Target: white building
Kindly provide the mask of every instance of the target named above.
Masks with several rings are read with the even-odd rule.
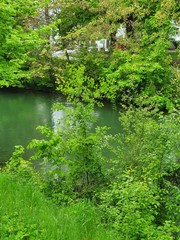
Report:
[[[175,34],[169,37],[172,39],[176,42],[180,42],[180,26],[178,25],[173,21],[172,20],[172,25],[175,29]]]

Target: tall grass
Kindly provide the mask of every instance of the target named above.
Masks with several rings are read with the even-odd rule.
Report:
[[[89,203],[77,203],[67,207],[58,207],[43,195],[38,188],[29,183],[23,184],[14,177],[9,175],[0,173],[0,239],[5,240],[27,239],[60,240],[106,240],[117,239],[110,230],[105,230],[101,224],[100,219],[94,207]]]

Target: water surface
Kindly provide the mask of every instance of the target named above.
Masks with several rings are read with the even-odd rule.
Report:
[[[11,156],[15,145],[22,145],[25,147],[27,146],[31,139],[42,137],[36,129],[37,126],[46,124],[47,125],[53,127],[56,119],[60,116],[60,113],[52,111],[52,107],[53,103],[59,101],[65,104],[65,99],[59,94],[54,94],[38,92],[28,90],[4,89],[0,89],[0,163],[7,161]],[[97,125],[103,126],[105,125],[111,127],[111,132],[115,133],[119,131],[120,125],[118,121],[118,117],[119,115],[117,111],[113,111],[111,105],[107,105],[102,108],[96,108],[94,114],[97,119]]]

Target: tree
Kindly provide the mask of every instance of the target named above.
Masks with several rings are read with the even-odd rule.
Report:
[[[114,48],[108,53],[97,54],[88,52],[88,48],[76,56],[76,61],[72,61],[72,65],[77,67],[81,64],[85,65],[84,78],[88,77],[93,78],[96,86],[99,90],[101,97],[125,106],[132,104],[137,106],[141,105],[158,104],[160,109],[165,109],[172,110],[174,102],[172,96],[172,81],[175,77],[175,72],[171,65],[171,59],[167,51],[170,45],[169,35],[174,31],[171,22],[172,19],[178,19],[177,2],[172,0],[164,1],[119,1],[102,1],[80,1],[74,2],[68,1],[59,1],[59,7],[63,6],[57,17],[60,21],[57,28],[60,29],[62,36],[61,40],[64,41],[70,38],[77,41],[82,39],[87,41],[99,38],[107,38],[111,39],[115,34],[121,22],[125,26],[127,38],[123,39],[121,37],[117,38]],[[75,17],[72,25],[71,22],[64,27],[63,23],[69,20],[65,17],[69,14]],[[79,13],[77,9],[81,9],[82,13],[78,20],[75,16]],[[87,18],[83,20],[80,18],[88,11]],[[58,82],[60,86],[63,85],[60,74]],[[94,69],[90,72],[89,65]],[[69,84],[69,79],[64,80]],[[119,45],[121,49],[116,49]],[[99,57],[103,60],[98,61]],[[68,67],[64,69],[67,72]],[[65,48],[69,45],[66,43]]]
[[[49,23],[47,19],[47,11],[42,11],[47,8],[48,1],[43,2],[30,0],[24,2],[21,0],[15,1],[2,0],[0,6],[1,13],[0,14],[1,24],[0,37],[1,41],[0,54],[1,59],[0,66],[0,87],[6,86],[21,87],[28,85],[33,85],[35,80],[35,85],[51,85],[52,79],[50,79],[51,75],[51,70],[48,66],[46,62],[52,59],[51,53],[48,53],[49,45],[49,37],[51,33],[51,29],[48,25]],[[48,79],[48,73],[50,76]]]
[[[0,75],[1,86],[22,86],[22,82],[19,80],[24,78],[26,74],[23,70],[24,65],[27,60],[27,55],[30,49],[34,48],[35,46],[33,39],[36,36],[31,29],[25,29],[25,22],[27,19],[27,15],[32,16],[35,12],[35,8],[29,8],[29,5],[33,3],[29,1],[25,3],[28,5],[26,6],[20,1],[16,1],[16,3],[9,1],[3,0],[0,5],[1,11],[0,10],[1,28],[0,36],[1,42],[0,54],[1,58]]]

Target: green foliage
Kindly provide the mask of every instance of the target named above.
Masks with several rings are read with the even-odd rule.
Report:
[[[180,137],[176,127],[179,125],[179,117],[177,113],[172,114],[168,116],[164,116],[160,114],[160,116],[157,115],[156,109],[150,112],[146,109],[136,111],[129,109],[125,114],[121,114],[120,120],[123,128],[124,129],[124,133],[119,134],[115,137],[114,141],[119,143],[117,149],[113,149],[118,166],[124,171],[127,167],[132,168],[136,168],[139,176],[146,174],[147,175],[157,177],[161,177],[165,173],[172,170],[172,171],[176,169],[179,156],[179,152],[178,147]],[[125,160],[123,168],[123,163],[121,159]]]
[[[50,87],[54,86],[54,72],[52,66],[57,64],[52,59],[52,50],[50,50],[49,41],[50,34],[54,24],[48,25],[51,23],[45,23],[42,15],[43,9],[47,4],[47,2],[41,3],[41,1],[28,0],[25,4],[23,1],[19,0],[15,2],[13,1],[2,0],[0,6],[1,13],[0,16],[1,21],[0,26],[1,26],[0,35],[1,44],[0,51],[0,87],[9,86],[17,87],[32,86],[43,86]],[[47,62],[51,63],[49,66]]]
[[[40,159],[44,168],[43,177],[36,173],[29,162],[25,161],[22,156],[24,150],[22,146],[16,146],[16,150],[0,176],[0,221],[0,239],[111,239],[113,235],[104,233],[93,206],[81,202],[73,204],[80,199],[88,199],[97,204],[106,226],[112,226],[118,235],[117,239],[136,240],[140,239],[149,240],[171,240],[178,239],[179,215],[179,145],[180,137],[178,128],[179,124],[179,116],[175,109],[179,108],[179,71],[172,64],[171,58],[167,52],[170,45],[168,37],[173,31],[170,19],[178,19],[178,1],[171,0],[161,1],[133,0],[123,1],[106,0],[94,1],[85,0],[75,2],[63,0],[41,2],[29,0],[25,3],[21,0],[15,2],[3,0],[0,6],[0,38],[1,42],[0,53],[0,87],[7,86],[35,86],[56,87],[73,103],[68,108],[56,105],[54,109],[64,115],[55,125],[55,130],[47,127],[37,127],[45,138],[40,140],[32,140],[28,147],[36,150],[31,159]],[[90,51],[86,46],[83,51],[80,47],[72,58],[66,53],[68,64],[64,58],[52,58],[52,53],[60,48],[66,49],[68,41],[91,40],[98,38],[110,38],[116,31],[121,21],[126,28],[126,39],[119,38],[109,53]],[[94,122],[93,114],[94,104],[105,99],[121,106],[128,110],[119,117],[124,131],[114,136],[106,136],[106,127],[96,127],[93,131],[92,126]],[[59,209],[49,202],[40,191],[41,188],[53,201],[64,207]],[[58,33],[60,34],[56,46],[50,45],[50,36]],[[168,115],[157,114],[161,110],[167,110],[172,113]],[[53,11],[54,15],[50,17],[49,8]],[[119,45],[123,46],[121,50],[116,49]],[[140,108],[132,111],[132,106]]]
[[[18,215],[18,213],[13,213],[15,214],[6,216],[8,215],[3,216],[0,218],[1,222],[1,228],[0,226],[1,234],[0,239],[12,239],[10,240],[18,239],[16,240],[25,239],[37,239],[40,235],[41,239],[42,237],[41,231],[38,230],[38,226],[37,226],[34,224],[28,224],[22,221],[17,221]]]
[[[172,91],[172,96],[177,107],[178,110],[180,107],[180,80],[179,82],[180,76],[180,72],[178,71],[177,70],[175,77],[176,78],[171,79]]]
[[[24,79],[27,74],[23,69],[24,66],[27,61],[28,57],[28,52],[37,46],[35,42],[36,38],[37,40],[36,32],[28,26],[25,27],[27,19],[27,15],[31,18],[35,13],[36,8],[32,5],[31,5],[32,1],[27,1],[25,6],[21,0],[15,2],[3,0],[0,5],[0,9],[1,15],[0,13],[1,24],[0,37],[1,41],[0,56],[1,61],[0,62],[0,87],[7,86],[15,86],[22,87],[23,84],[21,80]],[[32,8],[28,8],[30,4]]]
[[[178,232],[178,228],[175,222],[167,218],[164,222],[160,224],[156,224],[156,220],[161,202],[161,198],[163,197],[157,189],[157,186],[151,182],[139,181],[134,178],[130,172],[128,172],[123,175],[123,180],[119,182],[114,182],[110,187],[110,189],[103,193],[101,197],[102,199],[102,206],[101,204],[102,211],[105,211],[106,221],[112,222],[114,227],[119,233],[121,239],[134,239],[132,240],[141,239],[153,240],[157,239],[159,240],[168,239],[178,239],[173,237]],[[177,202],[176,204],[176,210],[177,208]]]
[[[26,183],[30,183],[34,185],[38,185],[39,187],[43,188],[43,182],[38,172],[32,167],[32,163],[23,159],[24,149],[24,147],[20,145],[16,146],[15,145],[15,150],[12,155],[12,156],[6,164],[2,171],[7,174],[13,176],[14,176],[19,179],[19,181]]]
[[[116,1],[113,0],[109,2],[102,0],[97,2],[85,1],[76,4],[62,0],[58,3],[64,3],[62,11],[56,15],[60,19],[63,26],[63,21],[68,22],[65,26],[66,30],[63,30],[63,38],[60,40],[71,38],[72,42],[77,42],[80,40],[86,40],[84,45],[88,45],[89,40],[101,39],[102,38],[111,39],[111,35],[115,34],[121,22],[126,29],[126,39],[119,37],[109,53],[90,51],[86,47],[83,51],[78,46],[77,53],[73,60],[68,62],[72,64],[64,67],[57,77],[58,88],[65,94],[78,95],[79,98],[88,100],[90,98],[94,98],[99,100],[106,99],[121,106],[126,107],[132,104],[135,106],[149,106],[153,104],[157,105],[160,110],[165,110],[172,111],[174,107],[178,107],[177,101],[173,96],[178,93],[178,86],[179,76],[177,82],[175,81],[177,74],[172,67],[172,63],[168,53],[170,42],[169,36],[173,34],[172,19],[178,19],[177,8],[177,2],[172,0],[164,1]],[[76,18],[79,8],[83,13],[86,12],[92,13],[92,19],[89,15],[83,23],[78,25],[78,21],[83,15],[76,21],[73,27],[71,20],[67,17],[71,8],[73,15],[72,19]],[[122,50],[117,50],[115,46],[122,46]],[[172,83],[176,84],[175,88],[172,87]],[[60,23],[60,29],[65,29],[63,28]]]
[[[82,65],[85,67],[84,75],[91,77],[98,86],[99,80],[103,75],[104,77],[103,73],[105,68],[109,67],[109,66],[111,62],[111,52],[97,51],[97,49],[95,45],[92,45],[90,48],[87,42],[87,46],[79,48],[79,49],[76,55],[76,61],[73,61],[73,66],[75,66],[77,68]]]
[[[66,95],[68,100],[71,101],[81,101],[86,103],[90,102],[94,102],[97,99],[101,97],[100,92],[95,82],[94,78],[91,77],[86,74],[86,66],[82,65],[76,66],[73,65],[69,65],[62,73],[61,77],[57,82],[58,86],[57,89],[61,91],[64,95]]]
[[[165,42],[160,41],[148,48],[140,50],[137,52],[132,53],[131,51],[120,51],[122,50],[115,51],[111,60],[110,66],[104,69],[104,80],[100,82],[100,92],[104,93],[105,96],[112,101],[118,102],[125,107],[126,107],[132,104],[135,106],[148,106],[152,104],[156,105],[161,109],[165,109],[172,110],[173,107],[172,102],[172,88],[170,84],[171,79],[174,78],[170,65],[170,59],[168,59],[167,55]]]
[[[33,158],[42,158],[44,162],[47,175],[47,167],[49,170],[49,181],[47,178],[47,193],[58,203],[65,204],[70,203],[81,198],[91,199],[97,204],[105,224],[108,226],[112,225],[115,230],[119,233],[119,239],[145,239],[149,240],[178,239],[179,211],[179,179],[178,175],[179,171],[179,144],[180,138],[178,129],[179,123],[179,116],[177,112],[166,116],[158,114],[156,109],[152,110],[146,108],[137,110],[130,109],[126,113],[122,113],[120,119],[124,131],[114,136],[109,136],[105,135],[105,129],[97,127],[94,133],[91,129],[93,108],[92,105],[85,105],[81,103],[77,103],[76,108],[68,108],[64,113],[65,117],[60,120],[60,128],[52,130],[43,127],[39,128],[46,138],[42,140],[33,140],[28,147],[34,148],[36,152]],[[106,157],[104,154],[104,150],[112,152]]]
[[[111,183],[107,189],[100,194],[101,203],[100,206],[107,222],[113,224],[114,228],[118,230],[123,240],[124,239],[177,239],[179,222],[179,196],[180,192],[179,187],[179,179],[178,175],[179,171],[179,145],[180,137],[178,129],[179,123],[179,114],[173,114],[170,116],[160,116],[154,115],[145,109],[133,112],[131,109],[120,117],[124,129],[124,133],[115,136],[116,146],[111,148],[114,155],[111,159]]]
[[[51,183],[53,186],[51,194],[53,194],[54,198],[60,201],[67,195],[71,198],[79,198],[83,197],[88,198],[92,198],[94,192],[101,188],[105,180],[104,172],[105,168],[105,163],[102,154],[103,154],[103,150],[107,142],[105,134],[106,130],[106,127],[97,127],[93,132],[91,128],[93,121],[92,115],[93,111],[93,105],[91,104],[85,105],[81,103],[77,103],[75,107],[65,108],[65,116],[59,120],[59,127],[56,128],[55,131],[45,127],[41,127],[39,128],[41,132],[46,138],[42,140],[34,140],[29,144],[29,148],[35,148],[35,153],[32,159],[42,159],[46,168],[49,168],[49,173],[51,177]],[[62,111],[62,107],[57,109]],[[71,201],[68,197],[66,201]]]
[[[16,176],[8,175],[3,173],[0,176],[0,239],[4,240],[8,239],[15,240],[21,240],[26,239],[35,240],[39,239],[44,240],[50,239],[55,240],[59,239],[66,240],[76,239],[75,240],[83,239],[96,240],[105,239],[109,240],[114,239],[115,236],[113,232],[109,229],[105,231],[102,226],[98,215],[94,206],[90,203],[80,202],[67,207],[63,207],[59,208],[56,206],[41,193],[37,186],[36,187],[30,183],[23,182]]]
[[[96,204],[98,210],[106,227],[112,226],[115,231],[118,235],[117,239],[137,240],[142,239],[161,240],[165,239],[174,240],[178,240],[179,222],[179,198],[180,194],[179,185],[179,145],[180,137],[178,129],[179,123],[179,114],[175,112],[168,115],[163,115],[156,109],[147,108],[136,110],[132,108],[120,115],[120,121],[123,129],[120,133],[113,136],[106,135],[107,128],[102,128],[98,127],[92,130],[94,105],[92,102],[88,104],[81,103],[76,101],[76,106],[70,104],[68,108],[58,104],[54,107],[63,117],[56,123],[56,127],[52,129],[45,127],[39,127],[39,129],[44,136],[44,139],[31,141],[28,148],[33,148],[35,152],[31,159],[40,159],[44,168],[43,184],[38,178],[32,169],[22,158],[23,147],[16,147],[16,151],[5,169],[5,173],[16,178],[18,177],[21,184],[27,183],[35,187],[40,186],[47,196],[57,203],[59,207],[72,206],[81,199],[88,199]],[[25,235],[38,226],[38,234],[47,234],[35,223],[30,224],[27,231],[23,220],[19,222],[21,233]],[[5,214],[5,221],[11,230],[18,232],[18,227],[13,220],[13,214],[9,215]],[[69,219],[68,226],[65,231],[70,232],[68,237],[72,239],[72,231],[69,231]],[[81,227],[84,223],[76,216]],[[82,218],[82,211],[78,208],[79,213]],[[82,235],[78,235],[77,233],[77,239],[81,239]],[[91,239],[96,239],[96,235],[91,237],[87,236]],[[92,234],[90,230],[86,229],[88,233]],[[92,224],[89,229],[93,230]]]
[[[169,35],[172,35],[174,30],[171,23],[172,18],[178,21],[178,12],[177,1],[171,0],[161,1],[117,1],[111,0],[108,4],[106,0],[94,1],[85,0],[76,2],[64,0],[48,1],[37,1],[29,0],[25,3],[21,0],[15,2],[11,1],[3,0],[0,6],[1,11],[0,15],[1,23],[0,38],[1,42],[0,55],[0,87],[6,86],[21,87],[54,88],[59,87],[57,88],[65,94],[70,94],[87,102],[92,98],[100,100],[106,99],[123,107],[132,104],[135,106],[148,106],[152,104],[158,105],[160,109],[172,111],[174,106],[178,107],[178,102],[173,96],[178,94],[178,88],[179,76],[171,66],[171,61],[168,55],[167,51],[170,45]],[[95,50],[89,51],[88,47],[89,43],[101,38],[105,38],[111,40],[111,45],[109,53]],[[116,32],[121,22],[126,29],[126,39],[120,37],[116,39],[116,43],[113,43],[111,38]],[[63,58],[53,57],[54,52],[64,50]],[[68,46],[72,49],[76,49],[76,54],[70,56],[67,52]],[[52,44],[51,38],[57,36],[56,43]],[[78,42],[82,41],[86,47],[80,47]],[[122,50],[117,51],[118,46],[122,46]]]
[[[56,82],[58,86],[57,89],[67,96],[70,101],[75,100],[74,99],[86,102],[93,101],[99,102],[105,99],[117,104],[124,108],[127,108],[131,105],[139,107],[143,107],[155,105],[161,110],[173,111],[174,107],[178,108],[179,84],[179,75],[177,71],[172,69],[171,63],[171,59],[167,51],[168,43],[165,39],[157,39],[156,42],[140,49],[134,49],[136,48],[121,50],[114,50],[113,54],[109,53],[96,53],[93,51],[87,53],[87,50],[81,51],[75,56],[77,58],[71,64],[67,64],[65,68],[61,69],[60,73],[57,77]],[[141,44],[144,44],[142,40]]]
[[[67,4],[63,6],[63,4],[60,6],[61,10],[57,17],[59,21],[58,28],[59,33],[61,36],[65,36],[69,34],[70,32],[75,30],[75,31],[85,25],[95,17],[95,13],[91,12],[87,5],[85,4],[83,8],[83,3],[77,3],[79,2],[73,3],[68,3]]]

